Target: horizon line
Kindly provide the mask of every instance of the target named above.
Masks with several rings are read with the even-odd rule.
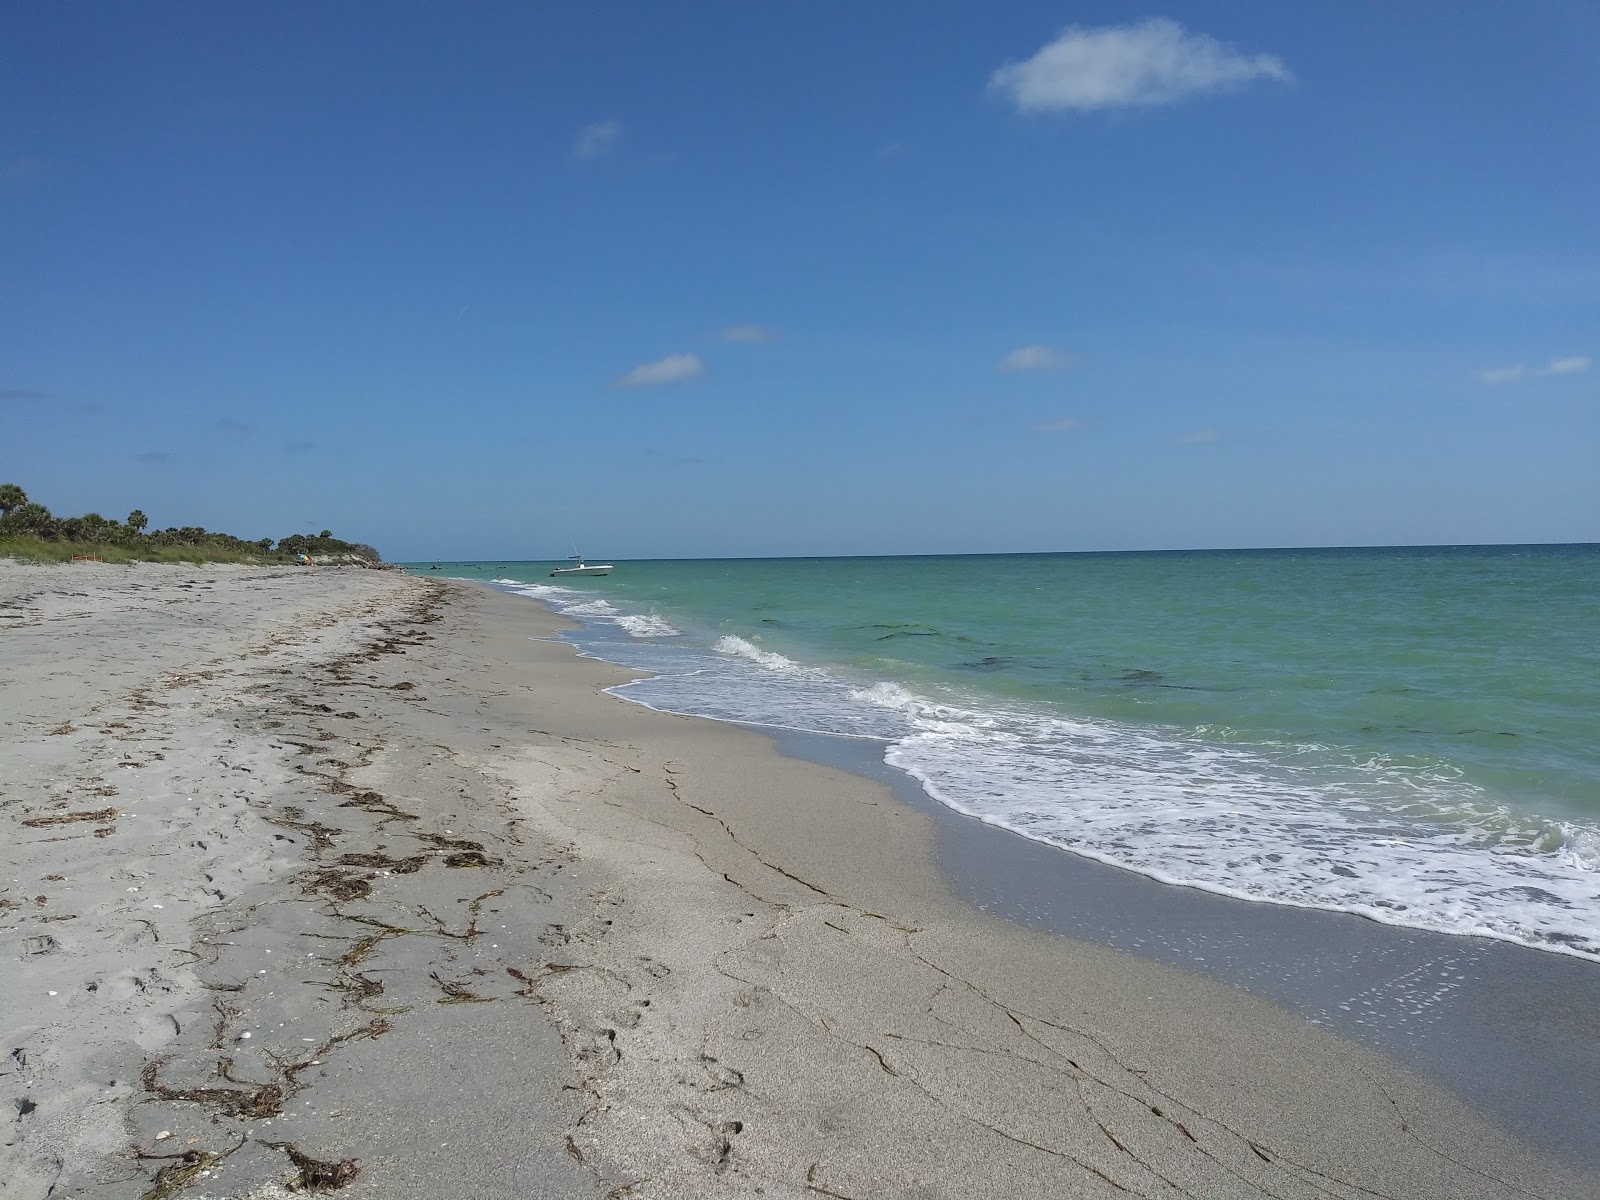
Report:
[[[916,558],[1038,557],[1074,555],[1263,553],[1311,551],[1397,550],[1528,549],[1600,547],[1600,540],[1514,543],[1495,542],[1403,543],[1142,548],[1135,549],[968,551],[895,553],[756,555],[713,555],[622,558],[614,561],[653,562],[809,561],[839,559]],[[496,563],[549,562],[564,561],[572,556],[553,558],[509,558],[479,555],[476,559]],[[393,560],[396,565],[409,565],[427,562],[465,564],[468,559],[422,558],[418,559]]]

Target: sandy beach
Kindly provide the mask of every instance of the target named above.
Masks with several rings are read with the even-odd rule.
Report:
[[[1256,994],[1192,972],[985,913],[958,897],[939,864],[937,822],[875,779],[789,756],[753,730],[650,711],[602,693],[630,676],[554,639],[563,622],[533,602],[478,586],[359,570],[0,565],[0,935],[5,1131],[0,1143],[0,1198],[268,1197],[332,1191],[354,1197],[1280,1197],[1594,1197],[1600,1180],[1496,1124],[1437,1083]]]

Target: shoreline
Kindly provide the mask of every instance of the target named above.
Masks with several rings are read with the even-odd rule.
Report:
[[[1588,960],[1496,939],[1418,930],[1347,913],[1232,897],[1155,879],[1042,842],[952,809],[927,795],[916,780],[841,738],[798,732],[773,737],[784,754],[832,764],[887,784],[903,802],[929,814],[940,830],[938,860],[955,892],[975,907],[1027,927],[1103,945],[1245,989],[1390,1057],[1446,1086],[1474,1108],[1590,1170],[1600,1167],[1600,970]],[[1517,1013],[1529,992],[1558,1015],[1536,1023]]]
[[[489,588],[394,576],[117,568],[40,580],[0,565],[0,599],[27,614],[0,644],[7,755],[3,816],[19,833],[6,873],[0,936],[21,962],[0,1014],[15,1047],[3,1078],[31,1103],[0,1148],[7,1198],[147,1196],[164,1170],[173,1195],[282,1197],[295,1178],[361,1196],[1027,1196],[1168,1195],[1588,1196],[1598,1181],[1484,1119],[1436,1084],[1237,987],[981,912],[945,879],[940,823],[873,778],[785,756],[767,733],[649,710],[602,692],[635,674],[577,654],[545,608]],[[78,823],[23,825],[85,812],[113,785],[118,816],[104,838]],[[69,894],[73,919],[45,925]]]
[[[1532,947],[1508,938],[1440,932],[1338,910],[1244,898],[1201,886],[1173,883],[1038,839],[954,808],[931,796],[919,780],[883,759],[887,740],[680,714],[629,697],[625,684],[610,694],[649,711],[725,723],[770,739],[784,755],[843,769],[885,785],[903,803],[928,815],[938,828],[938,863],[953,891],[972,906],[1024,926],[1125,951],[1251,992],[1425,1074],[1486,1115],[1587,1169],[1600,1171],[1600,1013],[1600,963],[1574,952]],[[1534,1021],[1519,1010],[1528,991],[1538,995],[1553,1015]],[[586,656],[641,677],[645,673],[569,645]],[[505,592],[570,621],[537,597]]]
[[[570,640],[604,658],[652,673],[620,693],[661,709],[771,727],[889,738],[888,758],[954,809],[1160,881],[1241,898],[1352,913],[1408,928],[1491,937],[1600,963],[1592,873],[1594,757],[1583,718],[1582,635],[1570,617],[1496,647],[1468,620],[1453,652],[1449,624],[1393,630],[1384,596],[1419,570],[1460,602],[1525,575],[1552,587],[1583,582],[1597,564],[1591,555],[1526,564],[1499,555],[1464,569],[1432,563],[1227,567],[1206,574],[1194,564],[1140,584],[1140,573],[1031,572],[1015,558],[994,574],[992,595],[968,594],[982,576],[953,559],[859,575],[840,564],[800,568],[754,562],[710,573],[672,562],[644,563],[609,585],[546,584],[527,563],[455,571],[540,600],[584,623]],[[1370,637],[1399,638],[1444,674],[1412,688],[1405,655],[1350,658],[1337,650]],[[1295,594],[1352,585],[1352,615],[1325,638]],[[1538,676],[1565,680],[1542,713],[1509,666],[1544,655],[1570,664]],[[1184,623],[1200,619],[1187,603],[1162,604],[1163,589],[1188,584],[1209,599],[1192,645]],[[1084,627],[1061,628],[1041,597],[1056,587]],[[1142,598],[1124,613],[1106,599],[1125,587]],[[1255,600],[1230,606],[1229,579]]]

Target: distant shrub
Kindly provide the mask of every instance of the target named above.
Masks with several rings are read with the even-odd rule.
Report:
[[[163,561],[276,563],[293,561],[302,554],[323,561],[377,564],[383,560],[372,546],[336,539],[328,529],[315,534],[292,534],[277,541],[269,537],[248,540],[198,527],[172,527],[147,533],[148,519],[142,510],[132,510],[124,524],[91,512],[81,516],[57,518],[43,505],[30,501],[24,489],[13,483],[0,484],[0,556],[42,562],[67,561],[76,556],[93,556],[107,562]]]

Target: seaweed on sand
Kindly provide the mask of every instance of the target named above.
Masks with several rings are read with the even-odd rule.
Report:
[[[387,870],[394,874],[407,874],[414,873],[426,866],[429,860],[428,855],[418,855],[401,859],[397,859],[381,853],[346,853],[339,858],[340,865],[345,866]]]
[[[471,1003],[480,1003],[492,1001],[493,997],[485,997],[477,994],[460,982],[444,980],[437,972],[430,972],[430,976],[445,995],[436,1002],[442,1004]]]
[[[301,885],[307,892],[321,892],[337,902],[343,902],[366,897],[372,892],[371,884],[365,879],[345,873],[335,868],[322,868],[302,876]]]
[[[175,1155],[154,1155],[136,1151],[138,1158],[148,1160],[171,1159],[156,1174],[149,1189],[143,1193],[141,1200],[166,1200],[191,1184],[243,1145],[243,1138],[240,1144],[220,1153],[197,1149],[187,1149]]]
[[[23,825],[31,827],[44,827],[85,821],[104,822],[115,820],[120,811],[113,806],[91,811],[78,811],[31,818],[22,821]]]
[[[287,1183],[288,1191],[316,1195],[338,1190],[351,1183],[360,1172],[361,1164],[359,1159],[348,1159],[332,1162],[317,1159],[303,1152],[292,1142],[262,1142],[261,1144],[283,1151],[297,1169],[296,1176]]]
[[[156,1059],[146,1064],[141,1074],[141,1081],[147,1091],[163,1100],[182,1100],[200,1104],[228,1116],[247,1119],[259,1119],[276,1116],[281,1113],[286,1091],[281,1084],[274,1082],[231,1088],[212,1087],[175,1089],[160,1082],[159,1073],[162,1060]],[[231,1059],[223,1059],[219,1064],[219,1075],[230,1079]]]

